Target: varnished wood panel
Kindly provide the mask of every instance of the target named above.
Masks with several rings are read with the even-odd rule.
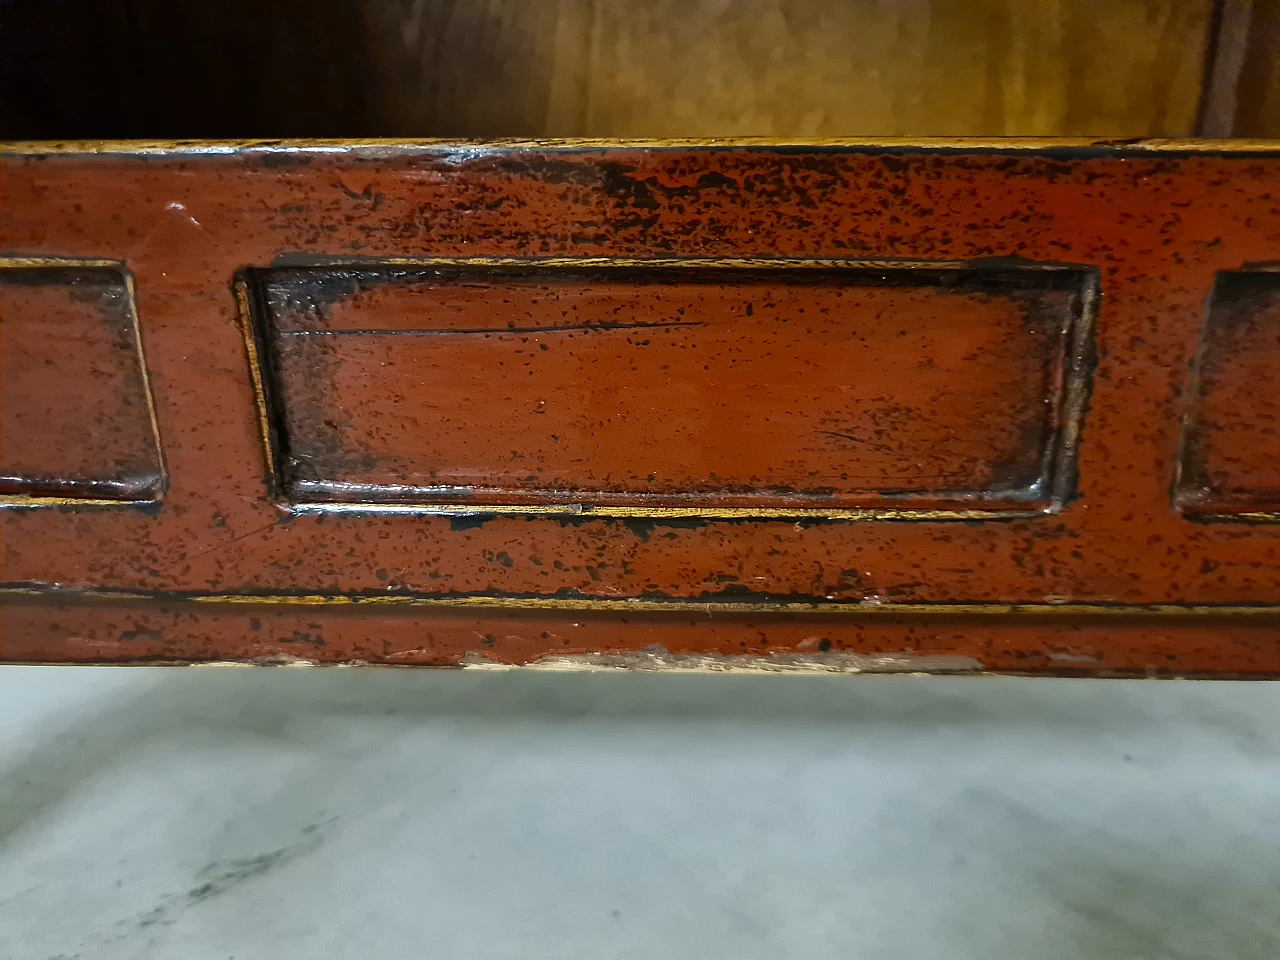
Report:
[[[1175,497],[1178,507],[1188,515],[1208,519],[1240,518],[1261,521],[1280,520],[1280,271],[1227,272],[1218,276],[1210,296],[1189,413],[1185,425]]]
[[[1210,28],[1202,92],[1196,128],[1196,135],[1208,137],[1280,137],[1280,0],[1217,0]]]
[[[634,5],[568,0],[552,3],[371,0],[364,5],[368,48],[376,65],[372,103],[381,131],[447,136],[594,136],[598,137],[1064,135],[1135,137],[1189,135],[1193,131],[1211,20],[1212,0],[912,0],[905,2],[802,0],[658,0]]]
[[[1021,269],[785,260],[683,262],[354,264],[248,271],[243,281],[255,332],[280,493],[289,500],[498,507],[699,516],[793,513],[800,518],[868,508],[935,511],[963,518],[995,511],[1050,512],[1069,498],[1080,412],[1086,392],[1097,281],[1089,272],[1030,264]]]
[[[1130,137],[1192,135],[1211,35],[1214,0],[660,0],[629,4],[584,0],[229,0],[216,4],[145,0],[49,0],[0,4],[0,138],[373,136],[593,136],[597,137],[1055,135]],[[1239,134],[1275,135],[1274,48],[1259,20],[1260,51],[1216,88],[1234,105],[1237,79],[1243,81]],[[1232,131],[1230,106],[1218,134]]]
[[[153,500],[162,492],[163,472],[129,277],[117,266],[0,259],[0,503],[53,506],[68,498],[92,501]]]
[[[1212,378],[1192,374],[1218,278],[1256,270],[1280,249],[1280,146],[1252,145],[937,142],[929,144],[320,144],[22,148],[0,154],[0,255],[118,261],[131,272],[169,480],[161,501],[148,507],[0,509],[0,656],[10,661],[285,661],[749,669],[999,671],[1218,676],[1280,674],[1280,528],[1229,516],[1198,523],[1172,497],[1184,423],[1196,422],[1195,397],[1256,405],[1253,367],[1230,358],[1256,349],[1231,340]],[[1055,400],[1054,389],[1010,388],[1001,371],[1037,372],[1048,354],[1087,361],[1071,494],[1049,515],[964,519],[930,516],[612,516],[581,512],[508,514],[480,502],[437,513],[369,500],[353,511],[281,496],[271,464],[272,375],[252,300],[236,281],[323,269],[415,271],[444,263],[597,272],[609,264],[765,261],[785,270],[824,260],[887,276],[920,269],[1024,273],[1036,264],[1098,281],[1092,351],[1014,352],[1036,328],[1035,311],[905,287],[878,287],[881,305],[858,321],[871,346],[861,354],[821,325],[790,337],[779,370],[803,351],[845,368],[825,385],[883,382],[886,397],[952,383],[960,368],[942,352],[972,336],[980,378],[956,389],[983,408],[975,423],[921,397],[904,404],[922,416],[887,438],[900,452],[881,462],[857,402],[850,405],[849,461],[902,467],[914,448],[926,466],[959,440],[973,446],[1006,435],[1015,410]],[[339,362],[359,369],[317,407],[336,414],[330,436],[379,439],[375,393],[417,412],[384,449],[423,455],[464,414],[477,433],[507,429],[504,399],[529,396],[502,367],[534,343],[455,352],[447,365],[456,379],[418,377],[433,361],[384,333]],[[305,341],[329,322],[429,329],[419,289],[391,284],[343,300],[335,313],[289,305],[286,283],[269,312]],[[708,330],[721,330],[742,292],[724,284],[674,291],[633,276],[629,294],[601,301],[666,321],[668,307],[703,310]],[[757,365],[761,343],[797,321],[785,312],[834,293],[792,288],[734,346]],[[563,386],[564,418],[581,413],[582,383],[609,393],[586,369],[543,367],[548,390]],[[914,319],[938,335],[915,340],[890,322],[906,295],[923,297]],[[663,382],[662,364],[621,338],[637,382]],[[470,331],[517,322],[473,305],[464,310]],[[772,399],[751,396],[742,416],[763,425]],[[681,401],[673,386],[662,401],[687,417],[708,407]],[[676,383],[697,382],[697,365],[685,364]],[[912,369],[931,355],[946,375]],[[1059,295],[1048,274],[1038,297]]]

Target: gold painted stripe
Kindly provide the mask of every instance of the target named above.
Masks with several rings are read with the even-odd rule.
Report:
[[[1220,512],[1200,511],[1194,512],[1182,511],[1184,518],[1203,523],[1225,523],[1236,522],[1259,523],[1280,523],[1280,513],[1265,511]]]
[[[928,138],[790,138],[742,137],[738,138],[613,138],[403,139],[152,140],[14,141],[0,144],[0,154],[17,155],[32,154],[233,155],[245,152],[301,152],[339,154],[380,152],[449,151],[483,153],[511,150],[578,150],[702,148],[864,148],[1030,152],[1066,149],[1110,150],[1120,154],[1187,152],[1214,154],[1280,152],[1280,140],[1253,140],[1167,139],[1119,140],[1061,137],[1029,138],[950,137]]]
[[[87,267],[102,267],[120,269],[123,273],[125,266],[123,261],[91,258],[39,257],[15,257],[0,257],[0,269],[46,268]]]
[[[366,596],[311,594],[193,594],[175,595],[128,591],[49,589],[0,585],[0,596],[73,601],[184,603],[220,605],[292,606],[348,608],[362,606],[444,609],[515,610],[573,612],[622,612],[726,614],[829,614],[904,617],[996,616],[1109,617],[1168,617],[1280,619],[1280,605],[1258,605],[1050,603],[926,603],[809,602],[785,601],[773,602],[666,600],[639,598],[576,598],[480,596],[428,597],[404,595]]]
[[[253,321],[248,296],[248,283],[242,279],[236,279],[234,287],[238,308],[238,320],[244,340],[254,398],[256,415],[263,451],[264,465],[269,482],[274,484],[276,475],[275,451],[271,438],[269,413],[267,407],[260,360],[253,328]]]
[[[452,516],[539,515],[642,519],[650,518],[723,519],[828,519],[858,521],[883,520],[978,520],[1032,518],[1055,512],[1050,509],[935,509],[783,507],[779,508],[725,507],[660,507],[565,504],[457,504],[349,502],[293,501],[283,505],[293,513],[306,514],[346,513],[365,514],[406,514]]]
[[[162,442],[150,374],[146,357],[141,325],[137,304],[136,286],[132,272],[121,264],[120,269],[125,281],[128,302],[127,306],[131,319],[140,371],[158,465],[161,491],[168,488],[168,470]]]
[[[117,499],[21,495],[5,494],[0,496],[0,508],[9,507],[138,507],[158,504],[159,500],[155,498],[137,499],[123,498]]]
[[[497,267],[577,269],[605,267],[656,269],[673,268],[763,269],[770,270],[843,269],[902,271],[916,269],[939,271],[984,269],[991,270],[1066,272],[1084,274],[1096,268],[1086,265],[1037,262],[1033,261],[994,265],[971,260],[818,258],[802,257],[746,257],[740,258],[664,257],[645,258],[600,256],[531,258],[483,256],[469,257],[380,257],[372,259],[322,256],[301,258],[266,269],[299,270],[334,268],[374,270],[391,266],[458,268],[479,267]]]

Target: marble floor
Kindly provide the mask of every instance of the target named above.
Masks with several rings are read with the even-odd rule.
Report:
[[[1280,685],[1260,683],[452,672],[281,668],[106,669],[0,668],[0,955],[9,960],[277,960],[287,958],[736,958],[991,960],[1273,960],[1280,956]]]

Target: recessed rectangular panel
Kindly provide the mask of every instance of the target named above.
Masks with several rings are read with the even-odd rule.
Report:
[[[277,480],[293,501],[727,512],[889,509],[1038,512],[1052,510],[1067,494],[1086,365],[1090,277],[1080,269],[877,265],[801,264],[451,264],[280,268],[250,272],[275,433]]]
[[[1174,503],[1185,513],[1206,518],[1273,520],[1280,517],[1280,272],[1223,272],[1216,279],[1203,332],[1190,411],[1185,424]]]
[[[67,498],[95,500],[151,500],[160,494],[163,475],[129,282],[122,269],[110,266],[0,262],[0,491],[1,503],[55,501]]]

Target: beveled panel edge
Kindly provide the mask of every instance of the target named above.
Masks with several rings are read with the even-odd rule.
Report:
[[[160,433],[153,391],[137,305],[135,280],[125,261],[101,258],[48,257],[13,255],[0,255],[0,271],[8,269],[54,269],[87,268],[117,270],[124,283],[135,351],[147,409],[157,466],[157,479],[154,496],[135,498],[101,498],[51,495],[0,494],[0,509],[29,510],[34,509],[119,508],[153,508],[159,505],[169,485],[169,476]]]
[[[1078,449],[1096,364],[1095,323],[1100,292],[1100,271],[1094,265],[1024,260],[1000,257],[954,260],[815,258],[567,257],[533,258],[505,257],[334,257],[280,255],[268,267],[242,267],[231,281],[253,392],[268,496],[290,514],[401,514],[425,516],[485,517],[506,515],[638,519],[772,520],[829,522],[1018,520],[1057,514],[1075,497],[1078,475]],[[999,509],[976,507],[914,509],[907,507],[830,508],[816,507],[658,507],[569,504],[468,504],[301,500],[291,497],[280,454],[279,427],[285,415],[272,393],[269,367],[274,347],[268,340],[265,322],[266,308],[255,295],[254,273],[272,270],[398,267],[433,268],[630,268],[761,269],[765,270],[880,269],[1045,271],[1076,275],[1080,278],[1081,312],[1061,334],[1065,349],[1057,428],[1044,450],[1041,478],[1048,506]]]
[[[1094,375],[1097,365],[1096,322],[1101,293],[1100,271],[1095,267],[1081,267],[1080,316],[1074,319],[1064,334],[1065,349],[1062,387],[1058,413],[1059,423],[1049,447],[1049,497],[1054,506],[1050,513],[1058,512],[1077,496],[1079,476],[1079,447],[1093,387]]]
[[[1188,509],[1182,502],[1184,474],[1192,454],[1192,440],[1200,403],[1204,396],[1201,386],[1201,374],[1203,357],[1208,345],[1209,324],[1212,317],[1214,296],[1220,277],[1224,274],[1280,274],[1280,262],[1274,263],[1246,263],[1236,270],[1216,272],[1213,284],[1205,297],[1203,317],[1198,334],[1196,353],[1187,382],[1183,416],[1180,426],[1178,447],[1175,456],[1173,478],[1169,491],[1169,502],[1173,509],[1189,522],[1203,524],[1233,523],[1259,525],[1280,524],[1280,511],[1258,510],[1243,510],[1235,508]]]

